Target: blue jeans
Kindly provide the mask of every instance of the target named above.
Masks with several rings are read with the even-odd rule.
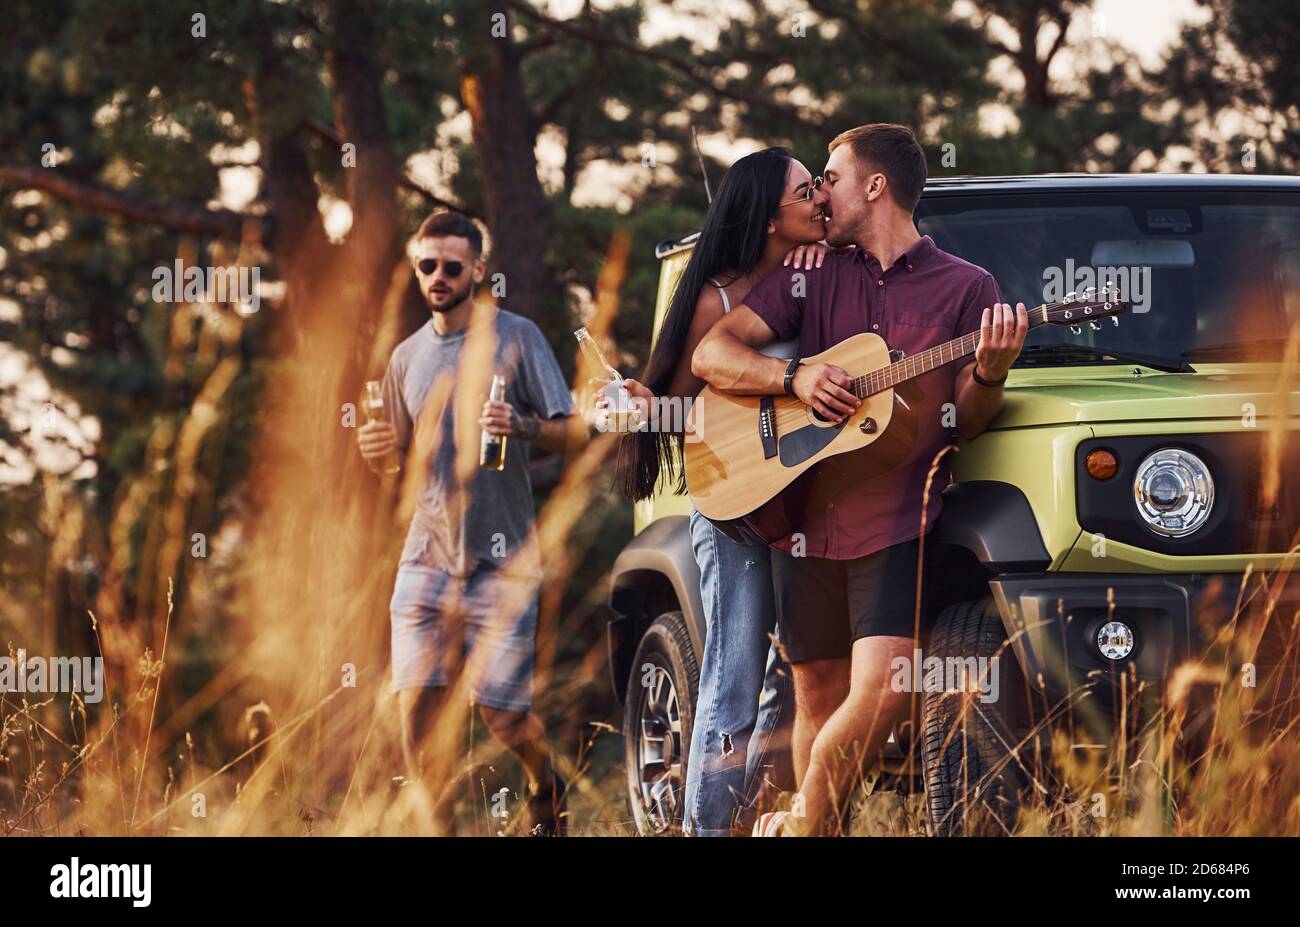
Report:
[[[538,582],[530,577],[509,575],[480,563],[467,578],[451,576],[430,554],[430,534],[415,528],[408,532],[390,603],[392,666],[391,691],[420,687],[446,687],[452,676],[463,672],[475,704],[526,713],[531,706],[538,606]]]
[[[768,761],[774,735],[784,716],[787,722],[793,709],[789,670],[779,658],[770,637],[777,627],[769,548],[760,542],[737,544],[696,511],[689,517],[694,554],[700,569],[706,633],[685,783],[684,832],[698,836],[729,836],[738,813],[752,803],[762,782],[760,772]]]

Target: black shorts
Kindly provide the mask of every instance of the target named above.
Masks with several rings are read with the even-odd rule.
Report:
[[[856,639],[875,636],[915,637],[917,620],[916,596],[919,538],[859,558],[842,560],[794,556],[774,548],[771,553],[780,640],[790,663],[848,657]],[[934,553],[935,541],[928,537],[924,546],[926,566],[922,573],[920,631],[924,633],[932,622],[931,595],[925,590],[936,581],[930,570],[939,559]]]

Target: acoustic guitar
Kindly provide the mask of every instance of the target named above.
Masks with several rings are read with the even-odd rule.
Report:
[[[913,379],[974,353],[980,340],[978,330],[908,357],[890,351],[884,339],[870,332],[853,336],[816,355],[802,359],[804,364],[833,364],[854,376],[852,392],[863,403],[841,423],[828,420],[798,399],[783,395],[753,396],[729,394],[708,386],[693,401],[684,457],[688,489],[697,510],[734,537],[736,525],[743,523],[770,543],[798,529],[808,508],[833,497],[844,483],[890,471],[907,457],[915,443],[918,391]],[[1099,295],[1090,290],[1028,310],[1030,329],[1046,324],[1067,325],[1078,334],[1083,323],[1099,329],[1101,318],[1110,317],[1114,325],[1126,308],[1117,291],[1103,290]]]

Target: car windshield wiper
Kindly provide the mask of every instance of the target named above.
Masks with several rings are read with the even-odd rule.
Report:
[[[1124,352],[1065,343],[1042,345],[1032,345],[1023,347],[1015,365],[1071,360],[1082,361],[1112,360],[1119,363],[1131,363],[1166,372],[1195,372],[1185,358],[1173,359],[1130,352]]]
[[[1272,358],[1279,360],[1286,343],[1285,338],[1270,338],[1266,339],[1245,340],[1193,347],[1179,355],[1185,359],[1197,357],[1206,358],[1236,355],[1245,355],[1276,352],[1276,356]]]

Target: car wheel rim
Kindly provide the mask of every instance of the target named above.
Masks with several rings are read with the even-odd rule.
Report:
[[[672,676],[664,668],[656,666],[651,684],[643,689],[636,740],[636,764],[640,802],[652,832],[659,833],[666,831],[676,819],[679,788],[683,778],[682,726],[678,699]]]

